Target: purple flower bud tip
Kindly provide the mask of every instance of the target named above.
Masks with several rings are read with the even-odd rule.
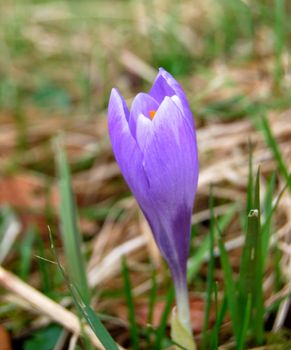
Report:
[[[140,93],[134,98],[130,112],[123,98],[116,89],[112,90],[108,108],[109,132],[114,154],[123,175],[151,227],[156,242],[172,273],[176,289],[183,289],[186,281],[186,264],[188,255],[191,223],[191,216],[197,185],[199,169],[196,138],[196,134],[193,117],[183,89],[175,79],[161,67],[149,93]]]

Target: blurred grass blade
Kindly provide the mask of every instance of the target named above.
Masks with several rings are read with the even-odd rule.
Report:
[[[133,350],[138,350],[139,348],[139,341],[138,328],[135,316],[135,310],[131,284],[130,280],[129,273],[126,261],[126,260],[125,256],[122,260],[122,271],[124,283],[124,290],[127,303],[128,314],[130,330],[131,343],[132,347]]]
[[[273,194],[275,187],[275,183],[276,177],[275,173],[273,173],[270,178],[267,185],[267,189],[264,201],[264,220],[261,228],[262,240],[262,259],[263,259],[262,263],[263,269],[265,268],[267,253],[268,253],[270,240],[272,230],[272,225],[273,203]]]
[[[84,259],[81,249],[82,249],[82,239],[77,224],[77,216],[75,203],[72,191],[71,181],[71,177],[65,153],[58,138],[55,142],[56,162],[59,178],[60,200],[60,207],[59,211],[61,223],[61,234],[64,246],[66,260],[66,264],[68,268],[70,279],[80,292],[83,300],[88,304],[90,301],[90,291],[88,285]]]
[[[50,275],[49,266],[45,260],[41,259],[37,259],[38,267],[40,275],[41,291],[42,289],[43,293],[50,296],[53,292],[54,290],[52,278],[50,278]],[[44,242],[40,235],[36,235],[35,238],[36,247],[36,251],[38,256],[43,257],[45,256],[45,251]]]
[[[151,289],[149,295],[149,304],[147,320],[148,324],[152,324],[153,320],[153,315],[154,307],[156,299],[157,293],[157,284],[156,271],[153,267],[152,272],[151,280],[152,284]]]
[[[150,350],[151,346],[151,337],[153,320],[154,308],[156,300],[157,294],[157,284],[156,271],[154,267],[152,268],[151,283],[151,288],[149,294],[148,303],[148,307],[147,324],[149,325],[146,330],[146,334],[147,346]]]
[[[211,333],[211,337],[210,339],[211,345],[211,349],[216,350],[218,347],[218,345],[219,329],[217,325],[219,313],[218,300],[218,283],[216,282],[213,289],[214,291],[214,296],[215,314],[215,324]]]
[[[275,185],[275,176],[272,176],[267,193],[265,201],[265,217],[264,222],[261,228],[262,236],[262,265],[264,269],[264,267],[266,263],[266,258],[268,251],[270,239],[271,231],[271,220],[274,213],[277,208],[280,201],[285,191],[288,187],[288,184],[285,185],[280,192],[274,204],[272,203],[272,199],[273,189]]]
[[[208,265],[207,283],[206,300],[205,304],[204,321],[203,326],[202,347],[203,349],[207,349],[209,344],[209,336],[208,332],[209,324],[210,311],[211,307],[212,292],[214,289],[214,270],[215,266],[214,249],[214,208],[212,188],[210,190],[210,198],[209,202],[211,216],[210,219],[209,242],[209,255],[210,257]]]
[[[280,172],[283,177],[288,185],[290,192],[291,190],[291,178],[286,164],[285,163],[280,150],[277,142],[275,138],[272,133],[269,123],[266,117],[263,114],[262,119],[262,127],[265,138],[267,143],[270,148],[277,163]]]
[[[0,202],[0,264],[4,263],[3,262],[9,254],[14,244],[18,237],[21,232],[21,227],[20,223],[13,212],[9,207],[3,206],[3,203]],[[1,197],[2,189],[0,192],[0,200],[1,202]]]
[[[215,325],[214,325],[211,336],[211,349],[217,349],[218,347],[219,334],[219,330],[227,310],[227,298],[225,294],[223,298],[219,311],[218,308],[218,302],[217,298],[218,290],[217,283],[214,290],[215,292],[215,298],[216,316]]]
[[[88,323],[92,330],[99,340],[103,345],[106,350],[119,350],[119,348],[114,340],[108,332],[94,311],[90,306],[83,298],[80,292],[75,285],[71,282],[69,278],[66,274],[63,267],[60,262],[55,248],[54,243],[53,237],[51,232],[49,229],[50,244],[51,242],[51,249],[56,260],[59,269],[66,284],[69,289],[75,305],[80,313]]]
[[[30,226],[27,230],[20,246],[20,254],[19,271],[19,275],[24,281],[28,280],[31,264],[32,266],[33,248],[33,243],[34,243],[37,232],[36,232],[35,228]]]
[[[282,288],[282,284],[283,278],[281,268],[282,255],[282,251],[279,249],[277,243],[274,248],[274,288],[277,293]],[[290,291],[289,296],[291,296],[291,292]]]
[[[233,273],[229,258],[222,239],[221,235],[219,233],[218,244],[220,251],[220,257],[224,278],[225,287],[228,307],[231,318],[233,331],[235,336],[236,342],[238,343],[241,330],[241,321],[238,304],[238,300],[235,282],[234,281]]]
[[[198,248],[196,252],[189,258],[188,263],[187,277],[188,281],[189,282],[193,281],[194,278],[198,272],[206,256],[209,251],[210,241],[210,234],[208,233]],[[228,212],[223,216],[218,219],[218,224],[221,230],[224,230],[229,224],[233,218],[235,213],[237,210],[237,205],[232,205],[234,206],[230,206]]]
[[[158,350],[162,349],[162,343],[164,336],[165,338],[165,333],[167,325],[167,322],[173,305],[175,293],[174,292],[174,288],[172,285],[166,296],[166,300],[165,304],[161,318],[159,326],[156,332],[156,338],[153,350]]]

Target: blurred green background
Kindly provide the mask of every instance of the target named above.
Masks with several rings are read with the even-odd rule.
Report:
[[[0,3],[0,107],[3,114],[8,113],[19,123],[25,123],[25,115],[31,113],[48,117],[55,113],[70,117],[76,115],[95,118],[106,106],[111,86],[117,86],[128,97],[148,85],[155,75],[157,67],[162,66],[183,81],[197,117],[202,119],[209,116],[224,117],[231,113],[235,116],[245,116],[255,102],[269,105],[276,96],[278,104],[284,103],[284,97],[290,98],[290,57],[291,23],[290,19],[291,2],[282,0],[236,0],[174,1],[170,0],[92,1],[47,1],[7,0]],[[207,103],[206,95],[219,84],[223,74],[222,70],[231,67],[245,67],[247,62],[257,66],[256,72],[265,80],[264,72],[271,81],[271,91],[254,94],[252,101],[245,99],[246,95],[241,91],[221,99],[218,105]],[[228,76],[223,83],[236,85]]]

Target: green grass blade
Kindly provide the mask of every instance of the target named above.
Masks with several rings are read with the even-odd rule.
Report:
[[[245,307],[245,311],[242,327],[240,338],[237,348],[237,350],[244,350],[247,342],[247,332],[249,325],[251,313],[251,295],[249,294],[247,299],[247,303]]]
[[[249,294],[251,294],[254,301],[255,285],[255,278],[256,272],[254,267],[256,262],[256,256],[255,256],[257,240],[256,234],[258,231],[258,211],[255,209],[251,210],[248,216],[247,232],[246,234],[244,247],[242,253],[241,261],[240,266],[240,272],[238,285],[239,287],[239,297],[241,308],[241,313],[243,313],[247,300]]]
[[[133,297],[132,292],[132,288],[128,269],[125,257],[122,261],[122,272],[124,283],[124,290],[127,303],[128,314],[130,335],[132,348],[134,350],[138,350],[139,348],[139,339],[138,328],[135,316],[135,309]]]
[[[265,138],[266,141],[271,150],[276,161],[280,172],[283,177],[288,185],[290,192],[291,190],[291,178],[289,173],[288,168],[284,161],[283,157],[277,142],[275,138],[272,133],[269,123],[266,117],[262,115],[262,125],[261,123],[262,128]]]
[[[247,224],[247,229],[240,267],[239,286],[239,298],[241,307],[241,314],[243,314],[249,295],[251,295],[252,300],[256,301],[256,279],[258,272],[257,273],[260,258],[258,249],[260,245],[260,214],[259,191],[259,171],[258,173],[255,192],[253,205],[253,209],[249,212]],[[256,312],[253,309],[252,313]],[[255,306],[255,302],[253,305]]]
[[[194,277],[195,277],[204,261],[204,260],[207,255],[209,251],[210,241],[210,234],[207,234],[206,236],[195,253],[189,258],[188,263],[187,277],[188,281],[189,282],[193,281]],[[233,218],[236,211],[237,211],[237,207],[238,206],[234,205],[230,207],[228,212],[224,215],[218,219],[218,224],[221,230],[224,230],[229,224]]]
[[[91,328],[94,333],[103,345],[106,350],[117,350],[119,349],[116,343],[104,326],[98,317],[88,303],[83,299],[82,295],[75,285],[73,285],[66,274],[63,267],[60,262],[55,248],[54,243],[53,237],[51,232],[49,229],[49,234],[51,246],[51,249],[59,269],[66,284],[69,289],[75,305],[78,310],[80,314],[87,322]]]
[[[72,285],[71,286],[70,290],[75,302],[78,306],[78,308],[81,314],[88,323],[95,334],[102,344],[106,350],[119,350],[117,345],[100,320],[91,307],[83,300],[81,295],[77,289]]]
[[[219,328],[217,325],[219,313],[218,300],[218,286],[217,281],[214,285],[214,296],[215,314],[215,324],[211,333],[211,340],[210,338],[211,344],[211,349],[216,350],[218,349],[219,330]]]
[[[265,267],[267,254],[268,254],[269,246],[271,235],[273,207],[272,202],[273,194],[275,187],[275,182],[276,178],[275,173],[273,173],[270,178],[268,182],[266,194],[264,202],[264,221],[261,228],[262,236],[262,260],[263,268]]]
[[[210,191],[210,207],[211,217],[210,221],[209,240],[209,255],[210,257],[208,265],[207,283],[206,300],[205,304],[204,321],[203,325],[202,348],[207,350],[209,342],[209,336],[208,332],[210,312],[211,308],[212,292],[214,288],[214,270],[215,266],[214,249],[214,213],[213,206],[214,208],[212,189]]]
[[[268,251],[270,239],[271,231],[271,220],[274,213],[285,191],[288,187],[287,183],[280,192],[273,206],[272,203],[272,199],[273,189],[275,185],[275,176],[272,176],[271,180],[270,181],[267,193],[265,203],[265,219],[261,229],[262,235],[262,261],[263,269],[266,263],[266,258]]]
[[[256,306],[255,311],[254,327],[255,331],[255,338],[258,344],[262,344],[264,339],[264,306],[263,283],[263,273],[264,275],[263,267],[262,244],[261,224],[260,220],[261,216],[260,197],[260,169],[258,169],[256,181],[255,192],[254,207],[258,210],[257,227],[257,231],[253,232],[256,237],[256,243],[254,255],[255,255],[255,291],[255,299],[250,299],[254,301]]]
[[[241,329],[241,322],[238,304],[238,298],[232,269],[227,252],[224,245],[221,235],[220,234],[218,240],[218,244],[220,251],[220,257],[224,278],[228,307],[232,322],[232,326],[236,341],[238,342]]]
[[[48,266],[47,262],[42,259],[37,259],[38,267],[40,275],[41,289],[45,295],[51,295],[53,292],[53,282],[50,276],[49,266]],[[36,239],[36,251],[38,256],[43,257],[45,256],[45,249],[43,239],[39,236],[41,235],[37,235],[35,239]]]
[[[253,207],[248,216],[247,229],[240,267],[239,286],[239,297],[241,308],[240,313],[244,315],[245,306],[247,303],[249,296],[253,302],[251,312],[253,321],[252,324],[252,333],[258,344],[259,344],[263,341],[264,333],[264,322],[263,317],[264,313],[263,300],[263,268],[262,245],[262,240],[260,220],[260,171],[258,170],[255,187]]]
[[[217,300],[218,288],[216,284],[214,289],[215,293],[215,300],[216,314],[216,318],[214,327],[211,336],[211,349],[218,349],[219,331],[227,310],[227,298],[225,294],[224,296],[219,311],[218,308],[218,302]]]
[[[281,267],[282,256],[282,252],[278,247],[278,245],[275,245],[274,250],[274,288],[276,292],[280,291],[282,287],[282,283],[283,279]]]
[[[188,265],[187,276],[188,282],[191,282],[194,278],[198,272],[200,267],[202,265],[206,255],[209,250],[209,246],[210,242],[208,234],[203,240],[196,252],[190,257],[188,261]]]
[[[163,312],[161,318],[159,326],[156,332],[156,338],[153,350],[160,350],[162,345],[163,338],[165,337],[165,331],[167,326],[167,322],[171,311],[174,300],[175,293],[174,292],[174,287],[172,286],[169,290],[166,296],[166,301]]]
[[[32,258],[33,254],[32,252],[33,248],[33,244],[35,240],[36,232],[34,228],[33,227],[29,227],[23,240],[20,247],[20,262],[19,271],[19,275],[25,282],[28,278],[30,269],[32,262]]]
[[[77,223],[77,215],[75,203],[72,191],[71,181],[71,177],[67,160],[66,155],[60,144],[59,138],[56,142],[56,162],[59,178],[60,200],[60,212],[59,212],[61,224],[61,234],[64,246],[66,260],[66,264],[68,268],[70,279],[80,292],[82,296],[82,299],[89,303],[90,301],[90,290],[88,284],[84,258],[82,251],[82,240]]]
[[[249,155],[248,174],[248,179],[247,194],[246,213],[250,213],[248,212],[252,209],[253,201],[253,147],[251,143],[249,142],[248,148],[249,150]]]

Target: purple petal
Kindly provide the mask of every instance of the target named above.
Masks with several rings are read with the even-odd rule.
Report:
[[[159,176],[154,176],[150,181],[151,187],[159,197],[169,193],[168,186],[171,185],[172,198],[175,199],[180,196],[184,198],[187,194],[192,193],[189,201],[192,207],[196,187],[193,188],[193,183],[197,183],[198,166],[197,153],[197,146],[195,141],[195,135],[184,118],[180,110],[172,100],[171,98],[166,97],[160,106],[152,122],[152,134],[151,141],[146,149],[144,153],[145,170],[149,178],[158,170]],[[165,172],[165,176],[168,180],[165,185],[165,179],[161,172]],[[179,181],[181,186],[177,187],[177,181]]]
[[[136,124],[136,140],[139,146],[142,153],[144,153],[144,151],[152,135],[152,130],[153,122],[142,114],[141,113],[138,117]]]
[[[133,193],[137,198],[138,201],[146,195],[148,184],[145,172],[142,164],[143,156],[139,148],[135,139],[132,135],[130,131],[126,116],[129,114],[127,107],[123,98],[116,89],[112,89],[108,107],[108,123],[109,133],[115,158],[128,185]]]
[[[198,164],[196,140],[192,129],[180,110],[170,97],[166,97],[160,106],[153,120],[152,131],[151,137],[144,151],[144,167],[149,183],[148,195],[151,201],[151,205],[144,205],[145,214],[152,228],[158,245],[164,257],[168,262],[172,270],[178,269],[179,264],[185,267],[188,253],[190,230],[190,222],[192,209],[197,186],[198,176]]]
[[[172,82],[173,77],[163,69],[161,67],[157,76],[149,93],[159,104],[162,102],[166,95],[170,97],[176,94],[177,94],[175,89],[172,83],[170,85],[170,81]]]
[[[182,107],[185,115],[188,120],[189,118],[189,123],[192,128],[194,128],[194,122],[192,114],[184,91],[180,84],[173,78],[173,76],[162,68],[160,68],[156,79],[149,93],[159,104],[162,102],[165,96],[171,97],[177,95],[181,102],[178,108]]]
[[[159,106],[157,102],[148,94],[144,93],[139,93],[134,99],[132,103],[129,119],[129,125],[132,133],[135,137],[136,131],[136,124],[139,114],[142,114],[150,119],[150,111],[155,111],[157,110]]]

